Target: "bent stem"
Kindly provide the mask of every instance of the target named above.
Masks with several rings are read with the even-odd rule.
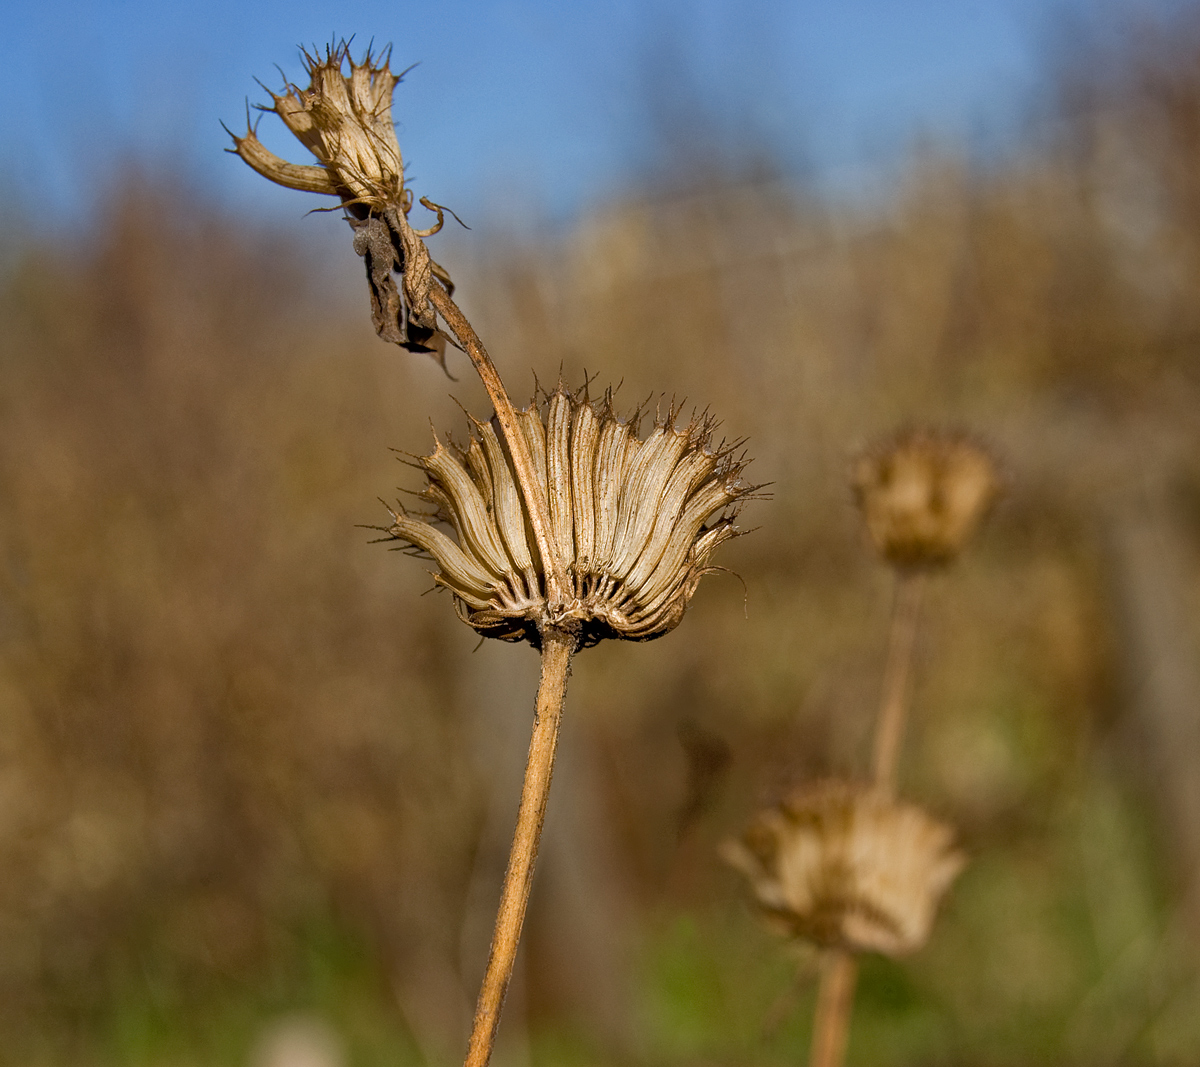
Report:
[[[515,473],[527,506],[530,523],[545,574],[547,604],[553,609],[562,605],[563,594],[567,587],[562,563],[549,535],[550,526],[545,487],[537,477],[528,444],[518,423],[514,407],[492,360],[473,327],[443,286],[435,281],[430,288],[429,299],[469,356],[491,400],[512,459]]]
[[[819,987],[810,1060],[810,1067],[839,1067],[843,1061],[848,1036],[849,1022],[857,971],[856,960],[853,954],[843,949],[830,949],[825,952],[821,960],[821,978]]]
[[[477,1004],[465,1067],[486,1067],[491,1056],[504,999],[512,973],[531,886],[549,792],[570,661],[576,646],[575,635],[550,629],[543,633],[541,672],[534,723],[514,837],[504,881],[489,957]]]
[[[918,624],[925,580],[924,573],[917,571],[899,571],[893,604],[888,653],[882,691],[880,710],[875,732],[873,766],[873,780],[876,787],[888,795],[894,792],[897,767],[906,718],[912,656]]]

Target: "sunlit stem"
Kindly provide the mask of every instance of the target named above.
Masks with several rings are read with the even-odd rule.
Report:
[[[549,630],[543,634],[541,677],[537,698],[536,711],[515,833],[505,876],[487,967],[478,999],[465,1067],[486,1067],[492,1053],[505,995],[511,978],[528,901],[548,799],[571,656],[576,648],[576,636]]]

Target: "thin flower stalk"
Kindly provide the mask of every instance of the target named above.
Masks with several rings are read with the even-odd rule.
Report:
[[[879,712],[874,735],[872,772],[872,779],[877,788],[889,795],[894,793],[901,745],[908,712],[911,669],[925,585],[925,574],[920,571],[900,571],[896,578],[887,654]]]
[[[857,974],[857,961],[854,954],[844,949],[828,949],[821,955],[820,976],[809,1064],[813,1067],[839,1067],[843,1063],[849,1034],[849,1025]]]
[[[489,956],[476,1008],[464,1067],[486,1067],[492,1051],[507,989],[512,975],[532,883],[549,793],[571,657],[576,647],[573,635],[550,632],[543,637],[541,671],[534,723],[514,838],[504,879]]]

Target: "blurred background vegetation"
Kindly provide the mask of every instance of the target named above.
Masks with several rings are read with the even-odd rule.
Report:
[[[715,409],[730,436],[750,436],[755,480],[772,480],[773,499],[746,509],[752,532],[721,553],[736,574],[706,577],[683,625],[660,643],[602,646],[577,658],[537,889],[496,1061],[500,1065],[788,1065],[804,1061],[813,995],[812,962],[762,929],[714,848],[791,783],[862,771],[879,682],[891,586],[866,546],[845,480],[854,450],[903,423],[969,426],[1004,459],[1008,496],[962,562],[932,585],[901,787],[959,829],[972,863],[950,895],[930,946],[909,961],[866,963],[848,1058],[863,1066],[1200,1063],[1200,23],[1192,14],[1156,33],[1128,33],[1121,48],[1065,60],[1049,86],[1039,134],[984,166],[953,150],[917,152],[886,196],[834,203],[797,189],[769,165],[702,150],[575,225],[435,248],[517,396],[540,380],[619,382],[626,406],[658,393]],[[127,175],[83,234],[10,243],[0,299],[0,1062],[27,1065],[448,1065],[462,1053],[517,801],[538,662],[529,648],[477,642],[416,562],[369,543],[384,497],[419,481],[388,448],[417,452],[485,401],[463,358],[450,360],[459,381],[374,339],[347,233],[333,251],[304,224],[282,233],[214,207],[181,180]]]

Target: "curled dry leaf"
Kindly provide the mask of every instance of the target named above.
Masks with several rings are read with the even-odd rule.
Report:
[[[546,487],[552,539],[571,587],[561,609],[547,604],[544,563],[539,557],[509,456],[492,422],[474,421],[469,445],[461,449],[437,440],[434,452],[418,459],[429,480],[422,497],[436,507],[433,516],[415,516],[397,505],[388,536],[429,554],[438,564],[435,581],[453,592],[460,617],[483,635],[538,644],[547,625],[576,633],[580,648],[610,637],[644,641],[663,635],[677,626],[717,546],[738,533],[735,521],[742,504],[757,488],[741,481],[747,458],[735,452],[739,445],[712,445],[713,420],[702,416],[681,424],[675,409],[658,419],[645,441],[638,438],[638,416],[625,420],[614,414],[609,393],[598,403],[558,387],[545,401],[517,413],[538,477]],[[454,538],[438,527],[438,522],[451,526]]]
[[[282,93],[271,93],[273,106],[259,108],[275,114],[317,160],[318,165],[291,164],[267,150],[251,125],[243,136],[233,135],[234,152],[261,175],[288,188],[340,197],[354,234],[354,250],[364,258],[371,297],[372,319],[379,337],[412,351],[430,353],[444,366],[445,341],[429,298],[430,286],[440,281],[450,293],[454,290],[446,271],[433,261],[422,238],[436,232],[442,225],[443,209],[423,199],[420,203],[436,213],[437,223],[427,231],[415,231],[407,218],[412,207],[412,192],[405,187],[403,161],[391,115],[393,91],[400,78],[389,70],[390,49],[377,56],[368,51],[359,64],[351,59],[347,41],[326,48],[324,59],[304,51],[302,57],[311,82],[306,89],[287,83]]]

